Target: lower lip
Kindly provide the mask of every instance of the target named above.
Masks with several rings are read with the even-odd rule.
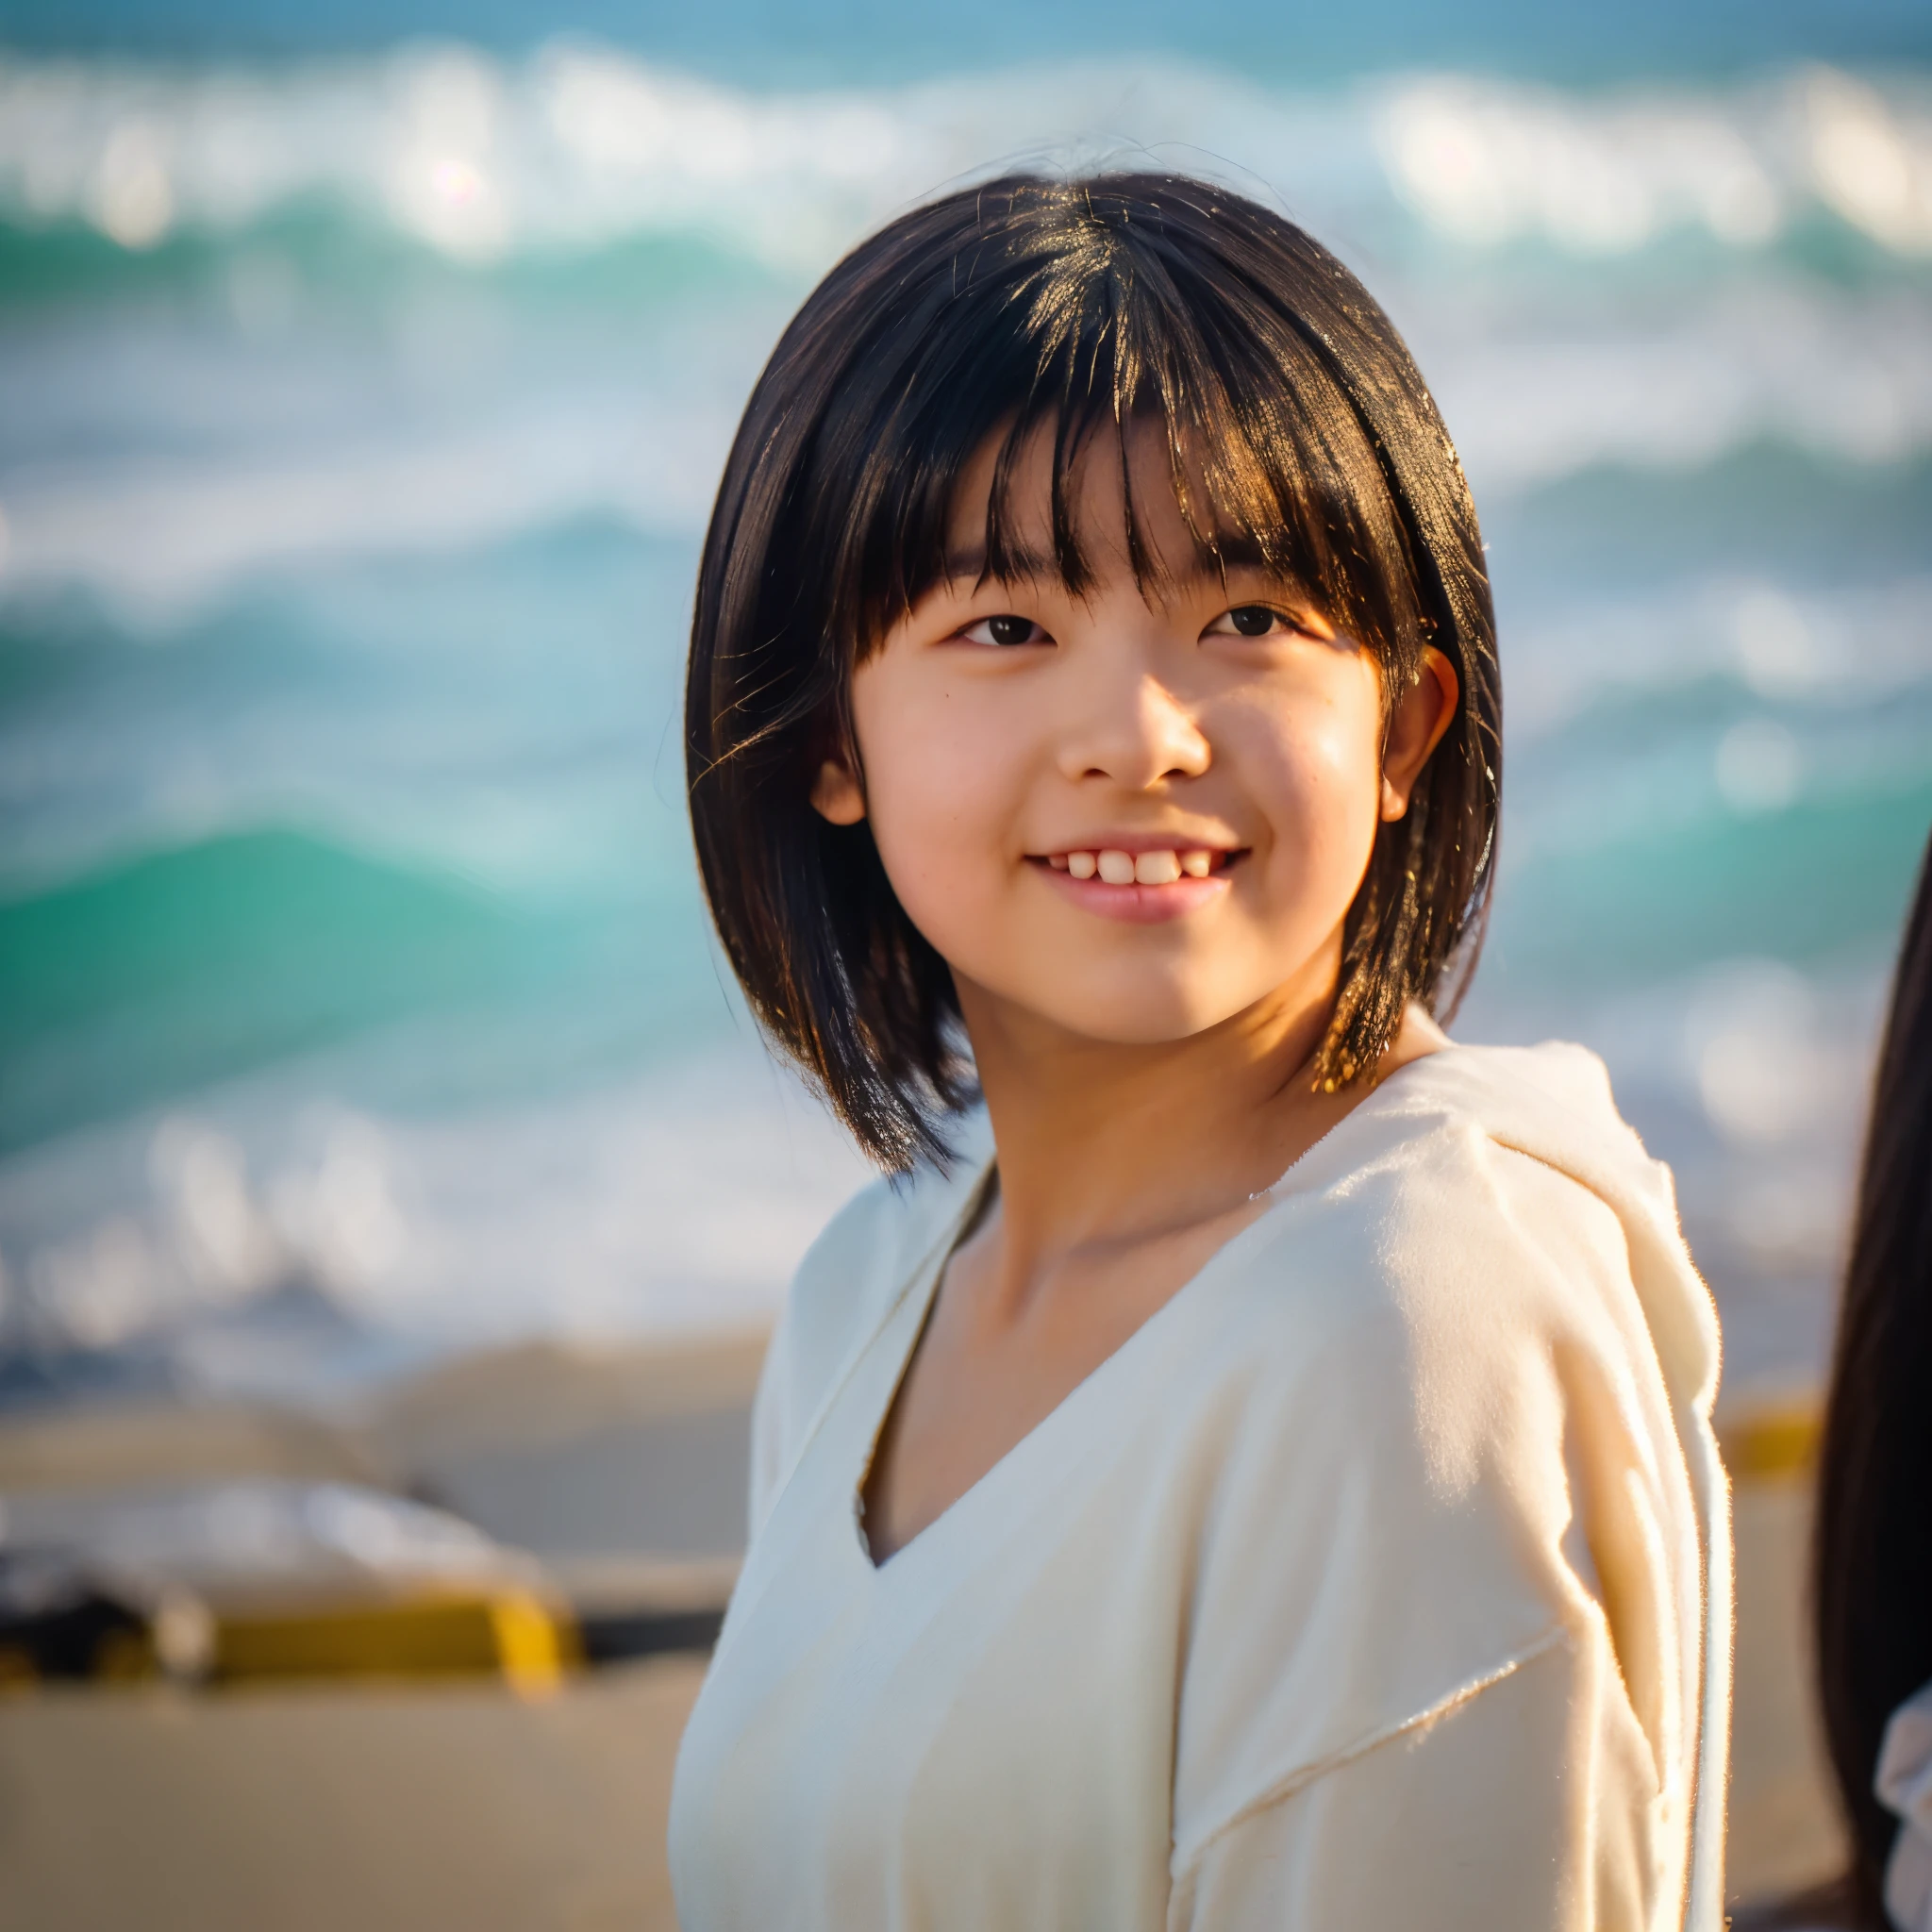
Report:
[[[1051,867],[1044,861],[1034,861],[1036,868],[1081,909],[1123,923],[1153,924],[1175,921],[1217,901],[1231,888],[1227,872],[1223,869],[1202,879],[1187,875],[1166,885],[1111,885],[1096,876],[1082,880]]]

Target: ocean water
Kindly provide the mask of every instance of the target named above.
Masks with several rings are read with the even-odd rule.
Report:
[[[1618,59],[1496,9],[1483,32],[1298,58],[1280,30],[1250,59],[1225,7],[1194,46],[1149,26],[1133,43],[882,41],[860,8],[837,31],[741,50],[729,11],[648,51],[536,34],[506,13],[482,42],[379,40],[356,15],[328,46],[282,17],[206,7],[160,41],[109,8],[21,24],[0,64],[0,1401],[135,1384],[317,1395],[434,1353],[542,1332],[632,1335],[759,1320],[808,1237],[863,1170],[808,1099],[765,1062],[709,943],[682,823],[676,708],[694,551],[736,413],[779,327],[816,276],[865,229],[926,193],[1008,165],[1166,164],[1224,178],[1300,218],[1358,268],[1406,330],[1458,441],[1482,509],[1502,616],[1508,754],[1498,912],[1463,1037],[1585,1039],[1608,1058],[1626,1111],[1677,1171],[1687,1226],[1725,1312],[1734,1380],[1804,1380],[1820,1359],[1884,979],[1932,810],[1932,55],[1915,9],[1642,9]]]

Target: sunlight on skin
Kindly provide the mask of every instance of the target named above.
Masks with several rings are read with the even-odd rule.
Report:
[[[890,880],[911,919],[953,968],[1000,1153],[998,1199],[956,1256],[885,1435],[868,1491],[868,1525],[876,1557],[900,1545],[982,1474],[1261,1208],[1254,1198],[1370,1090],[1317,1093],[1306,1071],[1334,1005],[1344,916],[1366,869],[1378,818],[1401,818],[1416,777],[1454,716],[1456,673],[1437,651],[1385,720],[1382,677],[1373,655],[1341,638],[1288,586],[1257,572],[1199,573],[1156,434],[1129,441],[1142,524],[1171,580],[1159,599],[1136,587],[1124,546],[1123,487],[1114,462],[1083,460],[1072,478],[1081,541],[1099,581],[1078,600],[1050,573],[1016,585],[958,575],[925,597],[856,670],[851,703],[863,779],[834,759],[822,768],[812,802],[833,824],[869,822]],[[1042,438],[1023,451],[1011,501],[1024,548],[1046,554],[1049,446]],[[969,561],[981,545],[995,451],[989,446],[963,477],[954,513],[953,552]],[[1441,1043],[1431,1021],[1412,1011],[1377,1075]],[[1095,854],[1097,876],[1076,878],[1068,855]],[[1159,884],[1124,883],[1124,853]]]

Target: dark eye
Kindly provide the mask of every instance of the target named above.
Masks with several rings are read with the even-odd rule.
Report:
[[[1201,636],[1238,637],[1250,640],[1274,639],[1281,641],[1296,639],[1332,640],[1336,632],[1318,611],[1297,602],[1284,606],[1255,603],[1238,605],[1224,611],[1208,626]]]
[[[958,634],[963,641],[1003,646],[1014,646],[1051,641],[1041,626],[1032,620],[1008,612],[980,619]]]
[[[1261,605],[1247,605],[1233,608],[1226,613],[1224,622],[1235,634],[1249,638],[1265,637],[1280,621],[1278,614],[1269,607]]]

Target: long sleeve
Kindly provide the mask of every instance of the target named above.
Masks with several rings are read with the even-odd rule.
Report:
[[[1657,1790],[1654,1767],[1605,1667],[1615,1668],[1592,1644],[1580,1653],[1567,1633],[1556,1632],[1542,1647],[1455,1701],[1263,1798],[1207,1844],[1176,1880],[1169,1915],[1170,1932],[1348,1932],[1370,1927],[1436,1932],[1568,1932],[1573,1928],[1636,1928],[1675,1923],[1682,1902],[1658,1898],[1659,1864],[1648,1850]]]
[[[1373,1321],[1338,1296],[1336,1331],[1265,1381],[1260,1398],[1279,1433],[1253,1425],[1216,1476],[1182,1698],[1172,1926],[1191,1928],[1416,1926],[1661,1932],[1686,1924],[1686,1825],[1695,1803],[1700,1540],[1657,1383],[1643,1374],[1643,1337],[1621,1226],[1603,1202],[1548,1166],[1491,1143],[1439,1175],[1412,1171],[1380,1259],[1394,1291],[1391,1312]]]

